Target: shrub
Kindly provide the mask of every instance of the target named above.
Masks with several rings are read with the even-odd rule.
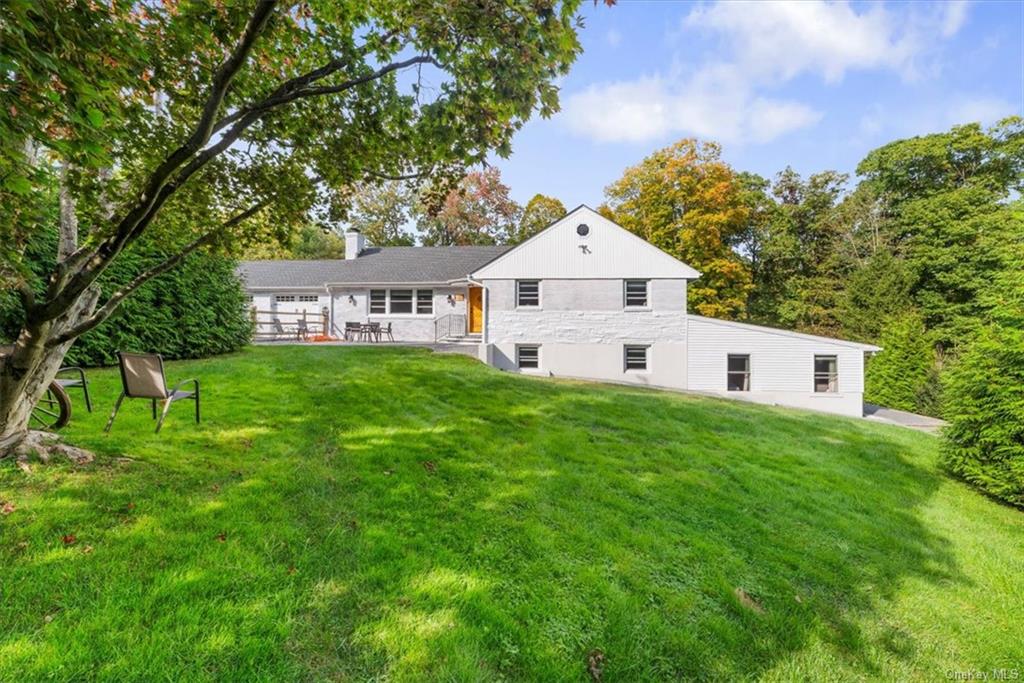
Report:
[[[1024,507],[1024,261],[1020,255],[1015,264],[991,284],[989,319],[944,374],[945,411],[950,424],[943,432],[942,462],[949,471],[995,496],[1016,506]]]
[[[870,402],[907,411],[935,413],[938,407],[935,388],[938,383],[936,369],[936,355],[922,318],[916,311],[892,317],[883,329],[879,344],[884,349],[870,360],[866,372],[865,398]]]
[[[219,255],[197,253],[190,256],[179,266],[147,283],[126,300],[112,317],[77,340],[67,354],[67,363],[90,366],[115,364],[117,350],[161,353],[167,359],[197,358],[238,350],[251,340],[251,328],[245,294],[235,272],[235,261]],[[105,297],[132,278],[145,267],[159,261],[165,254],[158,246],[151,243],[137,243],[104,273],[100,281]],[[20,310],[12,294],[0,299],[0,332],[6,339],[13,339],[21,325]],[[48,235],[27,250],[34,271],[41,272],[55,252],[56,235]]]

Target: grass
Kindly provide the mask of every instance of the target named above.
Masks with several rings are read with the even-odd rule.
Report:
[[[126,402],[110,437],[100,431],[118,390],[115,371],[93,371],[97,413],[77,413],[66,437],[98,452],[92,466],[50,465],[25,474],[8,462],[0,463],[0,498],[16,508],[0,518],[0,680],[587,680],[587,654],[599,648],[605,681],[701,678],[828,679],[944,679],[948,672],[1024,668],[1024,516],[944,477],[937,469],[935,437],[850,419],[637,389],[509,376],[467,359],[397,348],[257,348],[229,357],[169,365],[169,380],[198,375],[204,386],[204,423],[190,423],[189,404],[177,404],[157,437],[145,401]]]

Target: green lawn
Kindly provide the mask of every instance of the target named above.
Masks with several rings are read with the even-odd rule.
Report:
[[[945,680],[947,672],[1024,667],[1024,513],[998,505],[938,472],[935,437],[861,421],[653,391],[506,375],[467,359],[406,348],[255,348],[236,356],[169,365],[169,379],[197,376],[204,382],[204,423],[193,425],[188,403],[176,405],[158,437],[144,401],[127,402],[110,437],[100,431],[117,393],[116,371],[93,372],[97,413],[77,412],[66,436],[99,454],[93,466],[51,465],[25,475],[10,462],[0,463],[0,498],[16,508],[0,518],[0,680],[367,680],[587,680],[587,653],[603,650],[604,681],[698,678],[834,679],[867,678]]]

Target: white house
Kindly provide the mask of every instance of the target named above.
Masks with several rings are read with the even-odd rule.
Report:
[[[476,345],[480,359],[504,371],[602,380],[706,392],[723,396],[858,416],[862,414],[864,354],[880,350],[876,346],[697,316],[687,312],[687,283],[700,273],[583,205],[522,244],[512,247],[367,247],[359,233],[346,233],[346,259],[322,261],[261,261],[241,263],[240,272],[257,309],[275,311],[308,310],[312,315],[325,311],[336,335],[347,322],[389,322],[398,341],[453,342]]]

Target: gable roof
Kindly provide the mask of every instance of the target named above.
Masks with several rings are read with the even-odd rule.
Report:
[[[557,279],[602,279],[606,278],[675,279],[695,279],[700,276],[699,272],[585,205],[580,205],[538,233],[471,273],[473,279],[513,279],[523,277]],[[586,222],[590,231],[584,236],[577,234],[577,228]]]
[[[280,289],[319,288],[335,284],[439,284],[462,279],[474,270],[500,256],[513,247],[507,246],[448,246],[444,247],[371,247],[364,249],[356,259],[312,260],[272,260],[239,262],[237,271],[250,289],[276,288]]]

